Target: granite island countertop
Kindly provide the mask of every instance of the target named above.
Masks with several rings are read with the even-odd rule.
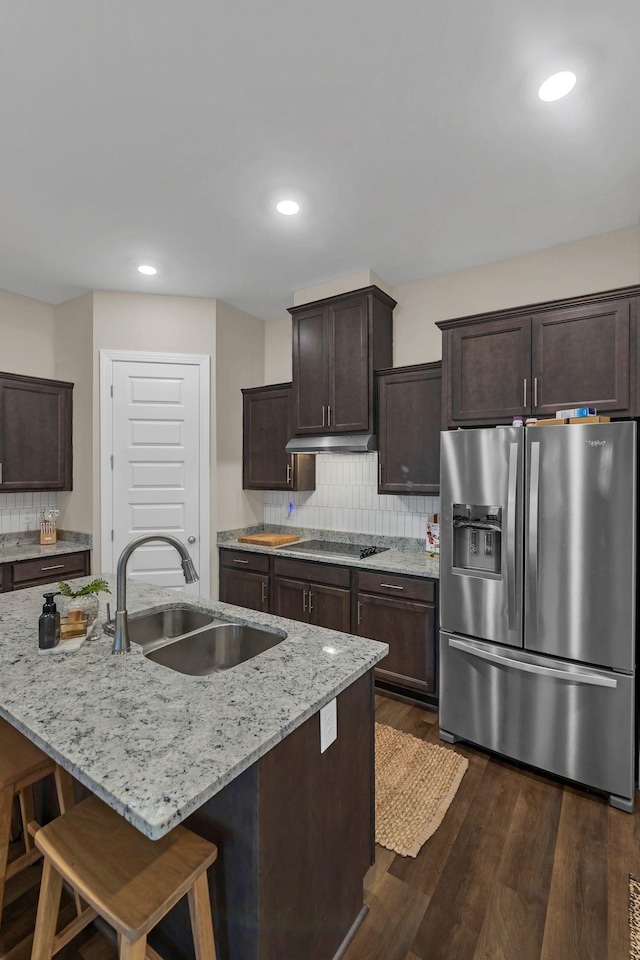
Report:
[[[321,563],[340,565],[366,570],[439,579],[439,559],[429,556],[424,552],[391,548],[361,560],[350,557],[295,552],[295,545],[280,547],[269,547],[256,544],[242,543],[235,539],[218,539],[217,546],[223,549],[241,550]],[[300,541],[319,538],[318,532],[314,531],[300,537]],[[358,536],[354,535],[354,542],[358,540]]]
[[[0,544],[0,564],[33,559],[40,559],[67,554],[83,552],[91,549],[89,544],[59,540],[55,544],[41,545],[39,541],[4,544]]]
[[[185,676],[147,659],[135,643],[127,656],[111,657],[111,639],[102,635],[73,654],[40,655],[38,651],[38,622],[42,601],[42,586],[0,596],[0,714],[148,837],[157,839],[183,820],[383,658],[388,650],[387,645],[214,601],[201,600],[131,580],[127,582],[128,613],[170,608],[185,603],[235,622],[258,624],[288,635],[279,645],[230,670],[205,677]],[[106,619],[106,595],[101,593],[99,618]],[[115,577],[109,579],[115,595]]]

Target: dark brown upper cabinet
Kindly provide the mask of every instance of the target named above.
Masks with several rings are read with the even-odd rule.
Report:
[[[378,493],[439,494],[441,410],[442,385],[441,380],[441,362],[389,369],[377,374],[379,463]]]
[[[632,309],[635,317],[635,302],[627,298],[604,303],[549,311],[532,317],[532,403],[536,414],[553,417],[558,409],[583,405],[593,406],[603,413],[631,414],[630,372],[631,342],[630,338]]]
[[[72,490],[72,396],[73,384],[0,372],[0,492]]]
[[[526,382],[530,376],[531,356],[530,317],[494,321],[454,329],[450,341],[451,385],[451,419],[456,422],[490,421],[494,419],[529,414],[530,400]]]
[[[243,489],[249,489],[302,491],[316,489],[315,456],[308,454],[288,455],[285,448],[293,433],[292,420],[292,383],[285,383],[243,390]]]
[[[295,435],[330,433],[374,432],[374,375],[376,370],[392,366],[392,314],[396,303],[375,285],[345,294],[290,309],[293,326],[293,431]]]
[[[593,405],[600,413],[621,416],[638,416],[636,377],[637,365],[637,306],[640,287],[629,288],[519,308],[490,315],[480,315],[437,323],[443,333],[443,426],[450,427],[510,422],[514,416],[553,417],[559,408]]]

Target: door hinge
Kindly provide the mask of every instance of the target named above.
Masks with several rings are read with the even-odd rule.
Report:
[[[113,399],[114,393],[114,389],[112,384],[110,387],[110,395]]]
[[[112,471],[114,468],[114,457],[113,453],[110,457],[110,464]]]
[[[114,541],[114,531],[115,530],[111,529],[111,541]]]

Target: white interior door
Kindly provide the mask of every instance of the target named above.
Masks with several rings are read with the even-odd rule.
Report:
[[[208,491],[208,450],[203,448],[203,373],[206,375],[208,397],[208,368],[203,371],[201,363],[160,360],[113,359],[110,364],[111,378],[111,528],[110,571],[114,572],[122,549],[134,538],[155,533],[170,533],[186,545],[200,575],[200,582],[185,585],[179,554],[172,546],[161,542],[145,544],[135,551],[129,561],[127,573],[131,578],[197,595],[209,596],[208,567],[208,503],[203,503],[204,491]],[[208,399],[205,420],[208,428]]]

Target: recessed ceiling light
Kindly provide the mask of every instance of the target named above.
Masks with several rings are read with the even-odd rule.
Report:
[[[140,273],[148,276],[152,276],[157,274],[157,268],[151,265],[141,265],[137,267]]]
[[[277,203],[276,208],[281,214],[289,216],[299,213],[300,205],[295,201],[291,200],[283,200]]]
[[[541,85],[538,92],[541,100],[548,102],[557,100],[567,95],[574,88],[576,81],[576,75],[570,71],[562,71],[551,76]]]

